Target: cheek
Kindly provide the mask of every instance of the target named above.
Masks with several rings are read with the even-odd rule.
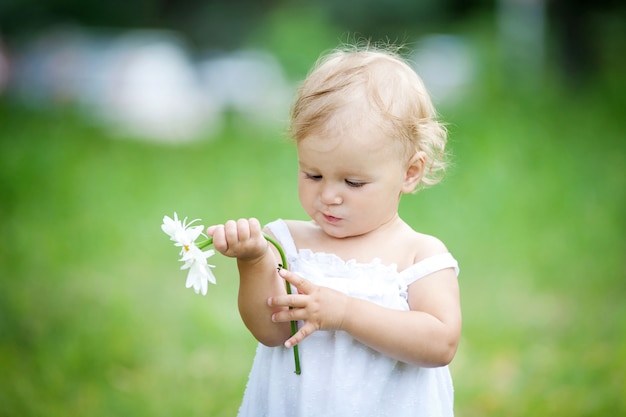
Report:
[[[364,212],[374,215],[380,215],[385,214],[389,211],[392,211],[397,208],[400,198],[400,194],[391,193],[389,190],[381,189],[380,191],[360,196],[358,204],[368,209]]]
[[[299,180],[298,183],[298,194],[301,204],[304,206],[310,205],[311,202],[313,197],[313,191],[311,187],[303,180]]]

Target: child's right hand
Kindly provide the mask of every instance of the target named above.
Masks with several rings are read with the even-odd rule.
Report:
[[[256,218],[248,219],[230,220],[222,225],[212,225],[207,228],[207,235],[212,236],[214,248],[223,255],[244,260],[250,260],[262,257],[266,252],[268,247],[268,243],[264,237],[260,223]]]

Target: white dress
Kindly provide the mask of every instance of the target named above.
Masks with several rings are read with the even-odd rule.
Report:
[[[366,417],[453,416],[453,386],[448,367],[424,368],[404,363],[386,356],[366,346],[342,331],[316,331],[299,344],[301,375],[295,375],[293,350],[282,347],[267,347],[259,343],[238,417],[347,417],[351,416]],[[334,254],[316,253],[306,249],[297,250],[286,223],[281,219],[267,225],[285,250],[290,269],[317,285],[329,287],[355,297],[365,299],[392,309],[409,310],[407,299],[407,288],[409,284],[433,272],[452,267],[458,272],[457,261],[448,253],[428,258],[398,273],[396,265],[384,265],[378,260],[365,264],[352,261],[345,262]]]

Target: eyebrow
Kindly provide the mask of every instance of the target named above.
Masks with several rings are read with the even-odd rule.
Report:
[[[343,168],[333,173],[338,175],[338,176],[349,180],[361,182],[372,182],[372,176],[367,173],[362,173],[346,171]],[[318,168],[308,166],[304,164],[300,164],[300,171],[308,175],[322,175],[321,170]]]

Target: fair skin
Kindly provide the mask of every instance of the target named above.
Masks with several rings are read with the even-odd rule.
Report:
[[[428,367],[447,365],[454,356],[460,338],[461,318],[458,282],[454,270],[450,268],[433,273],[411,284],[408,289],[409,311],[392,310],[312,283],[305,278],[286,270],[277,273],[278,253],[264,238],[261,226],[256,219],[241,219],[208,228],[207,233],[213,237],[215,249],[225,255],[236,258],[240,274],[239,309],[245,324],[260,342],[269,346],[295,346],[315,331],[334,330],[345,331],[364,344],[386,355],[411,364]],[[419,183],[424,169],[424,153],[418,152],[408,158],[404,157],[373,129],[362,129],[359,134],[329,138],[312,135],[298,142],[299,172],[298,188],[301,204],[313,221],[287,221],[288,226],[298,248],[307,248],[315,252],[333,253],[343,259],[367,263],[378,257],[385,264],[397,264],[400,271],[427,257],[448,251],[437,238],[415,232],[397,215],[401,195],[412,192]],[[292,337],[289,323],[293,319],[304,323]],[[285,280],[298,289],[297,293],[289,295],[285,290]]]

